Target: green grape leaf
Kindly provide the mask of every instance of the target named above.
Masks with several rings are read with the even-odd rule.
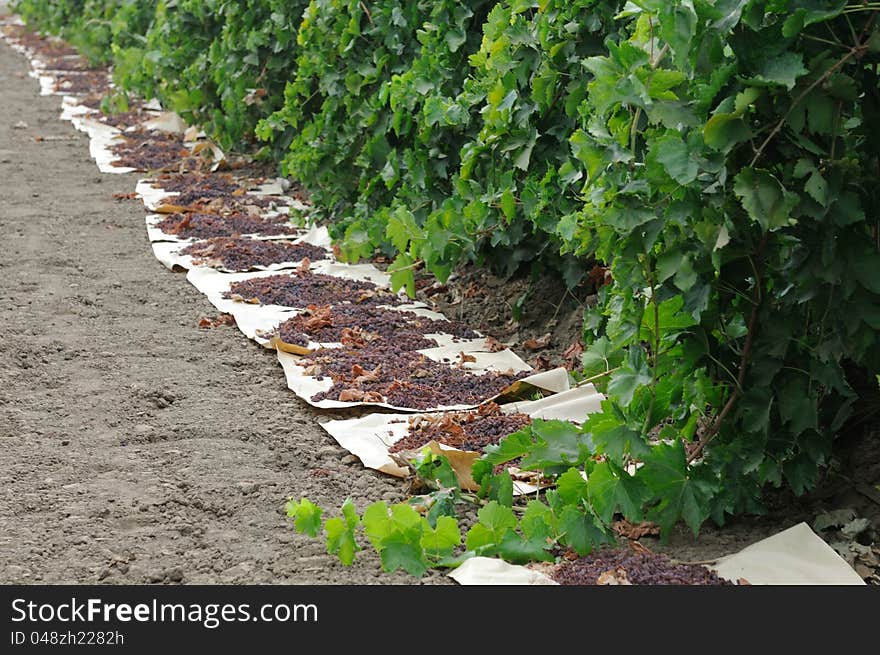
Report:
[[[505,560],[514,563],[525,563],[537,561],[554,561],[554,557],[548,550],[549,544],[541,538],[529,539],[524,539],[515,533],[508,531],[496,548],[496,552]]]
[[[342,518],[334,517],[326,521],[324,528],[326,536],[326,547],[329,554],[338,556],[341,562],[345,565],[349,565],[353,563],[356,552],[360,550],[355,539],[354,529],[347,524]]]
[[[661,163],[669,176],[678,183],[684,185],[689,184],[695,180],[699,171],[699,165],[692,156],[687,145],[680,136],[672,134],[663,137],[655,142],[657,160]]]
[[[590,503],[603,523],[609,524],[617,511],[621,512],[627,520],[638,522],[642,520],[642,504],[648,497],[646,488],[641,479],[633,476],[607,462],[599,462],[591,469],[588,479],[588,495]]]
[[[563,466],[567,467],[580,463],[592,450],[592,443],[579,427],[567,421],[547,420],[535,420],[530,427],[531,431],[535,438],[535,442],[521,460],[520,467],[527,470],[546,469]]]
[[[457,520],[449,516],[441,516],[437,519],[436,527],[432,528],[427,519],[423,519],[422,534],[420,541],[421,546],[429,557],[439,558],[450,555],[457,546],[461,545],[461,536]]]
[[[385,544],[381,550],[380,554],[383,570],[387,572],[392,572],[401,568],[414,577],[421,577],[428,570],[428,564],[424,558],[423,552],[418,545],[405,541],[392,540]]]
[[[395,291],[405,288],[409,297],[415,298],[415,279],[413,266],[415,262],[412,257],[404,253],[400,253],[388,268],[392,290]]]
[[[509,222],[516,217],[516,200],[513,193],[510,189],[506,189],[502,195],[500,201],[500,205],[503,213]]]
[[[629,348],[626,362],[617,372],[613,374],[608,385],[608,393],[616,399],[624,408],[630,404],[636,391],[639,387],[652,383],[652,373],[645,360],[644,353],[641,348],[635,346]]]
[[[594,547],[608,541],[607,536],[597,524],[593,516],[588,514],[573,506],[566,506],[562,511],[559,518],[559,529],[562,536],[561,541],[582,556],[589,554]]]
[[[520,526],[525,537],[530,540],[535,539],[540,539],[547,540],[555,537],[556,531],[556,523],[554,514],[549,506],[538,500],[531,500],[528,503],[520,521]]]
[[[798,202],[798,196],[787,191],[773,175],[766,171],[748,168],[744,168],[735,178],[734,191],[751,219],[757,223],[765,230],[782,227],[792,222],[791,211]]]
[[[809,71],[803,65],[803,57],[801,53],[789,51],[777,56],[764,60],[756,74],[748,80],[754,84],[783,86],[789,91],[793,89],[798,79]]]
[[[521,457],[530,452],[535,443],[532,438],[532,431],[530,427],[527,427],[502,439],[498,444],[492,445],[486,447],[484,456],[479,460],[487,463],[490,467],[510,461]]]
[[[296,531],[303,533],[313,538],[317,536],[321,528],[321,519],[323,510],[318,506],[303,497],[298,504],[291,500],[286,504],[287,515],[295,519],[294,524]]]
[[[658,498],[660,502],[651,510],[649,517],[656,521],[664,532],[668,531],[677,520],[682,517],[696,535],[701,525],[709,515],[711,507],[711,500],[718,489],[718,483],[701,469],[688,466],[684,446],[681,441],[676,441],[672,444],[660,443],[652,448],[637,476],[646,486],[654,498]]]
[[[502,470],[501,472],[486,478],[481,486],[480,493],[481,496],[496,501],[503,506],[510,507],[513,503],[513,492],[514,488],[513,481],[510,474],[507,470]]]
[[[587,498],[587,483],[579,470],[575,468],[570,468],[557,479],[557,491],[561,499],[568,504],[578,504],[583,500]]]
[[[494,546],[498,541],[494,532],[483,525],[479,523],[472,526],[468,531],[466,535],[466,549],[469,551],[477,551],[487,547]]]

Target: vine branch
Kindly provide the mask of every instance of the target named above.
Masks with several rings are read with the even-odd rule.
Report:
[[[749,320],[746,338],[741,355],[736,387],[720,412],[716,417],[709,428],[700,438],[696,446],[687,457],[688,465],[700,456],[709,442],[716,436],[724,421],[731,411],[742,394],[748,365],[757,328],[757,320],[763,297],[762,288],[763,283],[762,275],[764,260],[764,254],[769,237],[769,232],[765,232],[759,244],[756,256],[758,260],[757,273],[755,282],[754,301]]]
[[[760,158],[766,148],[781,130],[790,117],[793,111],[808,94],[818,86],[826,81],[852,57],[862,54],[866,47],[863,42],[864,36],[854,44],[852,48],[805,89],[793,100],[788,110],[783,116],[775,125],[771,131],[758,148],[748,167],[753,167]]]

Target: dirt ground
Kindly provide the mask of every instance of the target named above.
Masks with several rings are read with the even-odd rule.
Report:
[[[352,462],[318,426],[319,415],[289,392],[274,355],[249,342],[235,328],[198,329],[199,318],[217,314],[201,294],[154,259],[146,239],[142,204],[113,200],[113,194],[133,191],[135,175],[101,175],[88,155],[88,138],[59,120],[60,97],[39,97],[36,81],[26,76],[27,61],[0,42],[0,231],[4,235],[0,278],[0,582],[5,583],[367,583],[414,582],[409,576],[381,574],[377,557],[365,556],[348,569],[324,553],[322,543],[294,534],[282,508],[288,496],[304,496],[335,508],[350,494],[360,508],[377,499],[401,500],[402,484]]]
[[[113,194],[133,191],[136,175],[101,175],[89,157],[87,137],[59,119],[60,97],[39,97],[36,81],[26,76],[26,60],[0,41],[0,232],[4,235],[0,278],[0,583],[277,583],[358,584],[419,582],[403,574],[383,574],[373,553],[363,553],[351,568],[326,555],[321,542],[294,534],[282,508],[287,498],[304,496],[333,509],[351,495],[359,509],[376,500],[398,501],[405,495],[402,482],[364,469],[354,457],[345,455],[318,426],[320,415],[288,391],[274,355],[248,341],[234,328],[199,329],[198,320],[217,313],[182,276],[170,273],[153,257],[146,239],[141,203],[113,200]],[[684,561],[702,560],[733,551],[814,515],[815,505],[785,503],[784,510],[761,520],[739,520],[724,530],[706,529],[697,540],[680,531],[661,549]],[[576,308],[560,313],[555,348],[567,347]],[[421,583],[447,583],[447,577],[432,572]]]

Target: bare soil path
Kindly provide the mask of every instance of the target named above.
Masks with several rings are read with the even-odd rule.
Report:
[[[59,119],[60,97],[39,97],[36,81],[26,76],[26,60],[0,43],[0,424],[0,583],[149,583],[332,583],[413,582],[413,578],[380,574],[377,558],[366,556],[347,569],[325,554],[320,543],[294,534],[282,507],[288,495],[305,496],[335,508],[350,494],[361,508],[374,499],[400,500],[401,484],[366,470],[334,445],[317,424],[317,415],[288,391],[274,356],[244,339],[234,328],[198,329],[199,318],[217,314],[204,298],[179,275],[171,274],[153,258],[146,237],[141,203],[113,200],[113,194],[133,191],[134,175],[101,175],[89,157],[87,138]]]

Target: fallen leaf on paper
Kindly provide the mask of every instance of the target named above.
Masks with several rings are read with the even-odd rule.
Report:
[[[632,585],[628,578],[625,570],[621,568],[606,571],[598,576],[596,584],[599,585]]]
[[[494,337],[490,336],[486,338],[485,345],[489,352],[499,352],[505,350],[506,346],[499,341]]]

